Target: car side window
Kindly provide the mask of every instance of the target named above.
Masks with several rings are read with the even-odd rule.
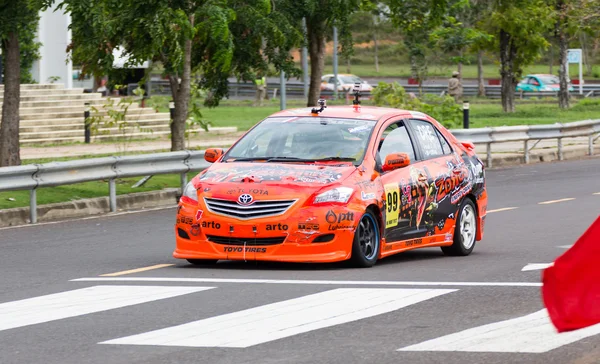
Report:
[[[445,156],[452,153],[452,149],[449,144],[445,138],[437,128],[435,130],[438,137],[442,146],[442,150]]]
[[[445,154],[444,153],[439,137],[436,133],[436,129],[431,123],[421,120],[412,119],[411,124],[415,132],[417,141],[422,151],[423,155],[423,159],[429,159],[439,157]]]
[[[392,153],[407,153],[411,161],[415,160],[415,155],[414,148],[406,127],[402,122],[392,124],[385,129],[380,139],[378,152],[377,155],[377,161],[379,165],[382,165],[385,160],[386,156]]]

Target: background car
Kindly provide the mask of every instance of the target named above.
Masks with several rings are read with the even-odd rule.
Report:
[[[484,164],[476,155],[473,144],[459,141],[437,121],[423,113],[388,108],[343,106],[325,108],[323,100],[321,110],[308,108],[279,111],[258,123],[225,152],[217,147],[206,150],[205,158],[211,165],[192,179],[180,199],[175,228],[176,246],[172,256],[197,264],[215,263],[219,260],[253,260],[295,262],[333,262],[350,260],[358,267],[372,267],[378,259],[416,248],[439,247],[448,255],[468,256],[483,236],[487,205]]]
[[[351,74],[338,74],[338,92],[347,92],[352,90],[356,82],[362,83],[361,91],[366,92],[370,92],[373,90],[373,86],[366,81],[355,75]],[[322,76],[321,91],[328,90],[333,91],[335,86],[334,87],[335,76],[332,74],[327,74]]]
[[[554,75],[550,74],[532,74],[526,76],[522,81],[518,83],[516,87],[516,91],[532,92],[551,91],[556,92],[560,90],[560,81],[558,77]],[[573,86],[569,82],[568,86],[569,92],[574,90]]]

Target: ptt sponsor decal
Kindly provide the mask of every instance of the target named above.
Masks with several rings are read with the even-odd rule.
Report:
[[[227,246],[223,248],[223,251],[229,253],[244,253],[242,252],[251,253],[265,253],[267,252],[267,248],[253,247],[231,247]]]
[[[348,223],[344,224],[344,222],[350,222],[354,221],[354,213],[352,212],[335,213],[333,210],[329,210],[325,217],[326,221],[329,223],[328,230],[330,231],[346,229],[353,229],[354,227],[353,225]]]
[[[179,223],[189,225],[193,224],[193,220],[191,217],[183,216],[179,216],[178,215],[177,220],[178,225]]]
[[[377,198],[375,193],[366,193],[363,191],[361,191],[361,199],[364,200],[369,200]]]

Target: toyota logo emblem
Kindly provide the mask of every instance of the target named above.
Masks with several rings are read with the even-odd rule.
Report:
[[[238,204],[243,205],[249,205],[253,203],[253,197],[249,194],[243,194],[238,197]]]

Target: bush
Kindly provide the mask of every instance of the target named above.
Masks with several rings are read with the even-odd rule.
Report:
[[[413,95],[406,92],[404,88],[396,82],[389,84],[381,81],[376,88],[372,91],[373,100],[377,106],[387,106],[395,108],[422,112],[429,115],[447,128],[454,128],[462,122],[462,109],[454,100],[452,96],[441,96],[426,94],[420,99]]]

